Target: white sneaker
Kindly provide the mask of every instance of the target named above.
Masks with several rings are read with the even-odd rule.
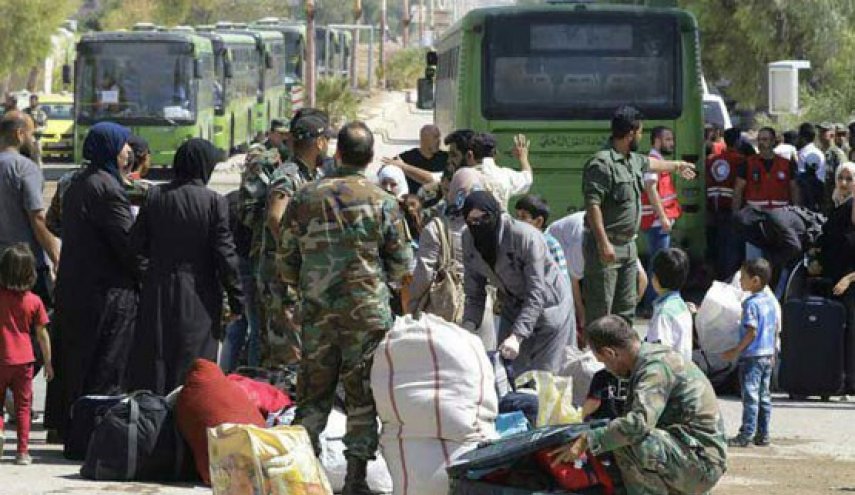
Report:
[[[24,453],[22,454],[17,454],[15,462],[16,465],[20,465],[22,466],[29,465],[32,463],[32,459],[30,455],[28,453]]]

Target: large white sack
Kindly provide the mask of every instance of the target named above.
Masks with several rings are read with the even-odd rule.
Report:
[[[576,407],[581,407],[586,399],[590,388],[590,384],[594,375],[605,366],[597,360],[590,349],[581,350],[569,344],[566,348],[566,355],[565,362],[558,375],[572,378],[573,392],[573,405]]]
[[[385,431],[381,438],[381,445],[384,455],[387,460],[393,483],[393,495],[447,495],[449,491],[449,482],[445,468],[459,456],[477,447],[476,443],[460,443],[447,440],[429,439],[399,439],[395,434],[387,435]]]
[[[699,347],[709,353],[722,353],[736,346],[739,342],[739,328],[742,310],[741,306],[743,293],[739,288],[715,280],[705,295],[695,319],[699,342]]]
[[[345,447],[343,440],[346,430],[346,415],[335,408],[329,415],[327,426],[320,437],[322,448],[320,459],[334,492],[340,493],[343,488],[346,474],[347,462],[344,455]],[[377,458],[368,463],[367,478],[368,485],[374,493],[391,493],[393,488],[391,476],[384,457],[378,452]]]
[[[376,349],[371,375],[371,383],[378,414],[384,425],[384,432],[393,431],[400,439],[423,438],[442,439],[465,443],[498,438],[494,424],[498,409],[494,373],[480,339],[469,332],[436,316],[424,314],[418,321],[409,316],[396,319],[395,325]]]

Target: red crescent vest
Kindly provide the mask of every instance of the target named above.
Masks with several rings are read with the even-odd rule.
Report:
[[[720,154],[707,158],[705,175],[706,179],[706,188],[707,208],[708,212],[727,211],[732,210],[732,201],[738,166],[746,160],[742,154],[734,150],[726,150]]]
[[[772,168],[767,172],[764,164],[765,160],[761,155],[755,155],[748,158],[746,169],[746,184],[744,194],[746,204],[755,206],[765,209],[774,209],[789,205],[791,201],[790,194],[790,181],[794,179],[791,174],[791,162],[776,155],[773,160]]]
[[[662,172],[658,174],[657,190],[667,217],[672,220],[679,218],[681,214],[681,208],[677,198],[677,190],[670,172]],[[646,230],[652,227],[653,224],[658,218],[645,190],[642,195],[641,229]]]

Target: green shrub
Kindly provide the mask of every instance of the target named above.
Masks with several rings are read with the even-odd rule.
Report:
[[[425,68],[425,49],[416,47],[403,49],[396,52],[386,61],[385,68],[386,84],[388,89],[399,90],[407,89],[415,87],[418,79],[423,76]],[[378,79],[382,77],[384,71],[382,67],[378,67],[376,72]]]
[[[326,112],[329,116],[334,127],[338,127],[343,122],[356,119],[359,108],[359,98],[355,95],[351,89],[347,79],[335,77],[337,78],[330,78],[320,79],[317,84],[316,91],[316,104],[318,108]]]

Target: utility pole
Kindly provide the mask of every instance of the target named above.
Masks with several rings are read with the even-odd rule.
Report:
[[[386,17],[387,15],[387,0],[381,0],[380,25],[380,36],[379,55],[380,75],[379,84],[382,89],[386,88],[385,68],[386,70],[385,61]]]
[[[419,28],[419,45],[420,47],[424,46],[425,25],[424,12],[424,0],[419,0],[418,22]]]
[[[358,78],[357,69],[358,71],[357,55],[359,50],[361,29],[355,29],[353,32],[353,46],[351,58],[351,69],[350,73],[351,79],[351,87],[355,89],[358,87]],[[354,0],[353,15],[354,13],[354,24],[358,25],[361,24],[362,10],[362,0]]]
[[[315,7],[314,0],[305,0],[306,16],[306,79],[306,107],[315,107],[316,101],[316,65],[315,28],[314,23]]]
[[[432,45],[435,36],[435,22],[434,18],[435,4],[435,0],[429,0],[428,9],[428,29],[430,36],[430,41]]]
[[[411,20],[410,17],[410,5],[409,0],[403,0],[403,14],[401,22],[402,22],[402,44],[403,48],[407,48],[409,44],[409,28]]]

